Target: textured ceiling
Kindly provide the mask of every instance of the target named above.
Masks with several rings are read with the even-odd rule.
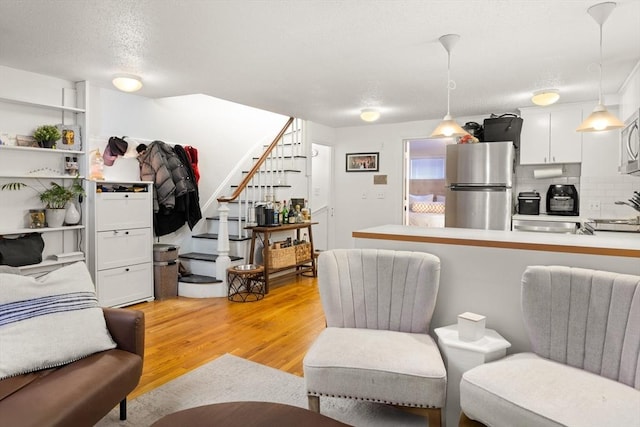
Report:
[[[363,124],[357,116],[362,107],[377,107],[383,112],[379,124],[441,118],[446,112],[446,53],[437,39],[448,32],[462,35],[451,56],[452,78],[458,86],[451,94],[451,114],[461,116],[497,113],[528,105],[531,91],[552,86],[561,90],[561,102],[576,102],[597,99],[598,26],[585,10],[598,1],[588,0],[261,0],[0,0],[0,65],[108,87],[113,74],[125,72],[141,75],[145,85],[139,94],[151,98],[201,93],[286,115],[291,115],[335,127]],[[615,94],[640,58],[640,0],[621,0],[604,26],[604,94]]]

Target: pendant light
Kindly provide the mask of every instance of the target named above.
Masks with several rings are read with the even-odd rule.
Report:
[[[586,132],[603,131],[621,128],[624,126],[623,122],[616,117],[607,110],[603,103],[602,92],[602,31],[603,25],[613,10],[616,6],[616,2],[604,2],[590,7],[587,11],[599,26],[600,34],[600,49],[599,70],[600,74],[599,89],[599,100],[598,104],[590,115],[586,119],[575,131]]]
[[[449,138],[467,135],[468,133],[454,121],[450,113],[450,93],[451,89],[455,89],[455,82],[452,81],[450,77],[450,68],[451,51],[460,38],[460,36],[456,34],[449,34],[439,37],[440,42],[447,52],[448,56],[447,89],[447,113],[441,122],[431,135],[431,138]]]

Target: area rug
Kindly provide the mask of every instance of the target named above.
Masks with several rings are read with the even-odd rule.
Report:
[[[128,402],[128,419],[124,422],[119,421],[118,407],[113,410],[96,425],[100,427],[123,426],[136,427],[146,427],[165,415],[184,409],[213,403],[237,401],[264,401],[282,403],[307,408],[307,400],[303,378],[231,355],[227,354]],[[354,426],[423,426],[427,423],[424,418],[385,405],[335,398],[321,398],[321,412],[330,417]]]

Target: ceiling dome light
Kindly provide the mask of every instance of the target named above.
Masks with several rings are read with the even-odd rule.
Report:
[[[447,92],[447,113],[443,119],[443,120],[432,133],[430,138],[439,138],[460,137],[468,134],[464,129],[457,124],[450,114],[450,91],[455,88],[455,82],[450,79],[450,68],[451,51],[460,38],[460,36],[456,34],[448,34],[440,37],[439,40],[442,45],[448,53]]]
[[[361,112],[360,117],[363,121],[368,122],[372,122],[376,121],[380,118],[380,114],[381,115],[379,111],[375,109],[368,108],[366,109],[362,109]]]
[[[553,104],[558,101],[560,97],[559,90],[555,89],[543,89],[534,92],[531,101],[535,104],[541,106],[548,106]]]
[[[126,74],[119,74],[115,75],[112,81],[113,85],[118,89],[124,92],[133,92],[137,91],[142,88],[142,81],[140,77],[134,75]]]
[[[600,70],[599,89],[599,100],[598,104],[593,111],[576,130],[579,132],[588,132],[603,131],[617,129],[624,127],[624,123],[607,110],[603,103],[602,90],[602,31],[603,25],[613,10],[616,6],[616,2],[604,2],[590,7],[587,12],[596,22],[599,25],[600,41],[599,72]]]

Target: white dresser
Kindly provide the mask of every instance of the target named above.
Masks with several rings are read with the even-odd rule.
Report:
[[[96,287],[100,306],[119,307],[145,301],[150,301],[154,299],[153,282],[153,255],[152,182],[108,182],[98,181],[91,183],[89,202],[90,237],[89,248],[90,267]]]

